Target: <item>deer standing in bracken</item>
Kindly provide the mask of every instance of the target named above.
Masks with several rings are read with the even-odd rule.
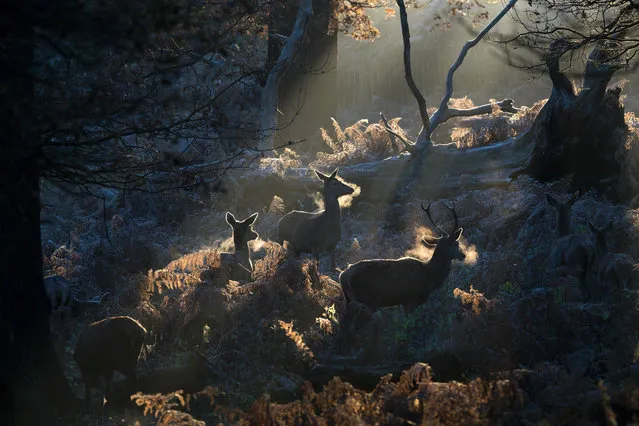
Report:
[[[238,281],[250,281],[253,270],[253,266],[251,258],[251,252],[248,242],[259,238],[258,233],[254,230],[253,225],[259,214],[255,213],[240,222],[230,212],[226,212],[226,221],[232,228],[232,234],[234,246],[234,253],[220,253],[221,263],[229,267],[229,278]]]
[[[61,276],[53,274],[43,278],[43,282],[50,310],[53,313],[59,313],[64,317],[64,310],[70,309],[72,316],[76,316],[82,307],[93,306],[101,306],[105,298],[111,293],[107,292],[100,297],[97,296],[91,300],[83,300],[79,299],[74,296],[69,283],[66,279]]]
[[[74,359],[82,375],[85,385],[85,405],[89,403],[91,388],[98,388],[102,390],[105,396],[110,394],[114,370],[121,373],[127,378],[127,387],[131,394],[136,391],[137,383],[136,368],[138,359],[147,331],[139,322],[127,316],[117,316],[108,318],[89,324],[79,335],[76,344],[74,355]]]
[[[569,274],[574,274],[578,276],[582,294],[586,300],[589,300],[591,295],[591,275],[596,257],[596,249],[591,236],[586,234],[570,234],[570,227],[571,209],[577,198],[580,193],[576,192],[566,201],[562,202],[550,194],[546,194],[547,202],[557,211],[557,237],[552,243],[548,263],[548,269],[554,271],[560,272],[565,271]]]
[[[458,244],[463,230],[459,225],[454,203],[451,208],[442,203],[454,216],[454,223],[452,233],[448,233],[436,224],[430,213],[431,204],[425,209],[422,203],[422,208],[433,225],[442,235],[439,237],[423,236],[421,243],[428,247],[434,247],[433,255],[427,262],[410,257],[395,259],[379,259],[363,260],[350,266],[340,274],[339,278],[346,301],[347,311],[343,321],[343,328],[347,330],[354,315],[354,308],[362,304],[371,311],[376,311],[378,308],[401,305],[405,314],[409,314],[419,306],[427,301],[431,293],[443,285],[450,271],[453,260],[465,260],[465,255]]]
[[[280,244],[285,240],[289,241],[290,248],[297,253],[304,252],[311,252],[319,261],[319,254],[326,251],[330,251],[330,268],[335,269],[335,248],[341,237],[341,211],[338,199],[342,196],[353,194],[354,189],[337,178],[337,168],[328,176],[315,170],[315,174],[324,182],[323,195],[325,210],[317,212],[310,212],[294,210],[284,215],[278,224],[278,237]]]
[[[609,252],[606,240],[606,236],[611,231],[613,224],[611,220],[605,227],[599,228],[590,222],[588,222],[589,227],[595,238],[595,243],[597,251],[597,271],[598,283],[601,290],[601,296],[604,296],[610,292],[628,288],[635,270],[635,262],[632,257],[624,253],[615,253]]]

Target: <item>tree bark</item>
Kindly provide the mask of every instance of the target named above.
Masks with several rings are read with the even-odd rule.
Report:
[[[291,141],[306,140],[304,149],[317,153],[323,146],[321,139],[312,137],[319,136],[320,127],[327,128],[331,126],[330,118],[335,116],[337,107],[337,33],[330,31],[329,23],[333,10],[333,0],[312,0],[313,17],[307,30],[307,36],[302,48],[298,50],[293,62],[286,72],[285,82],[278,87],[278,114],[277,119],[278,145]],[[273,4],[272,20],[269,30],[268,55],[266,70],[270,71],[277,61],[284,45],[280,35],[289,35],[293,29],[298,2],[294,1]]]
[[[607,89],[607,85],[616,69],[615,64],[606,63],[606,52],[598,46],[593,49],[588,59],[581,91],[575,93],[571,83],[559,69],[560,56],[572,46],[560,40],[552,45],[547,61],[547,65],[553,85],[551,96],[540,112],[525,138],[535,146],[527,165],[514,175],[527,174],[542,182],[546,182],[572,175],[571,190],[585,191],[594,188],[606,192],[615,199],[624,196],[620,181],[623,170],[623,155],[628,129],[624,119],[624,109],[620,102],[621,88]]]
[[[2,408],[9,412],[9,424],[56,424],[53,407],[59,408],[58,415],[76,401],[64,375],[55,351],[49,326],[49,311],[42,279],[42,261],[40,227],[39,175],[37,163],[40,145],[35,133],[36,121],[33,115],[34,87],[29,73],[34,51],[32,43],[32,26],[29,14],[34,5],[30,2],[12,1],[11,17],[4,29],[0,81],[5,82],[1,89],[0,114],[3,118],[3,147],[0,163],[0,234],[3,253],[0,257],[0,281],[2,288],[0,296],[0,361],[2,368],[0,388],[9,394],[10,406]]]
[[[258,148],[269,155],[273,155],[272,151],[275,145],[275,138],[278,120],[278,93],[281,80],[284,75],[290,66],[299,50],[306,33],[308,23],[312,15],[312,0],[301,0],[294,26],[292,31],[288,37],[286,43],[277,60],[270,70],[263,90],[261,102],[260,123]]]

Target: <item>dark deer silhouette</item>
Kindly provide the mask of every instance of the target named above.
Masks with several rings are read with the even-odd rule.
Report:
[[[339,277],[347,305],[347,312],[343,321],[343,327],[347,330],[354,315],[354,309],[362,304],[371,311],[384,307],[401,305],[405,314],[409,314],[422,304],[426,302],[432,292],[442,286],[450,271],[453,260],[465,260],[465,255],[460,248],[459,242],[463,229],[459,226],[454,204],[451,208],[442,203],[454,216],[453,232],[449,234],[435,223],[430,212],[431,204],[425,209],[422,203],[422,208],[433,225],[443,236],[437,237],[423,236],[421,243],[428,247],[436,247],[432,256],[427,262],[409,257],[397,259],[379,259],[363,260],[352,265],[342,272]]]
[[[614,291],[628,288],[635,270],[635,260],[630,256],[623,253],[612,253],[608,251],[606,237],[613,227],[613,223],[611,220],[605,227],[600,228],[588,221],[589,228],[595,237],[595,243],[597,251],[597,271],[598,283],[601,290],[602,296]]]
[[[548,269],[551,270],[578,276],[582,294],[586,300],[590,299],[590,277],[595,260],[596,253],[596,249],[591,236],[586,234],[570,234],[570,227],[571,209],[577,198],[580,193],[576,192],[566,201],[562,202],[550,194],[546,194],[547,202],[557,211],[557,237],[552,243],[551,249],[548,261]]]
[[[130,394],[135,393],[137,384],[136,370],[137,362],[147,331],[139,322],[128,316],[117,316],[108,318],[89,324],[78,336],[74,354],[74,359],[82,375],[85,385],[85,404],[89,403],[91,388],[101,389],[106,396],[110,394],[114,370],[121,373],[127,378],[127,384]]]
[[[250,281],[253,269],[253,265],[251,259],[251,251],[248,242],[259,238],[258,233],[253,229],[253,225],[259,214],[255,213],[240,222],[229,212],[226,213],[226,221],[232,228],[232,234],[234,246],[234,253],[221,253],[221,263],[229,268],[229,278],[238,281]]]
[[[52,313],[60,313],[63,317],[65,310],[70,309],[73,316],[77,315],[81,308],[92,306],[102,306],[104,299],[111,293],[107,292],[100,297],[98,296],[90,300],[82,300],[74,296],[69,283],[66,279],[58,275],[50,275],[43,278],[43,282],[49,306]]]
[[[310,212],[294,210],[284,215],[278,224],[278,236],[279,242],[288,241],[291,249],[297,253],[304,252],[311,252],[318,261],[320,252],[329,251],[331,256],[330,261],[331,268],[335,269],[335,247],[341,238],[341,212],[338,200],[339,197],[352,194],[355,190],[336,177],[338,170],[337,168],[328,176],[316,171],[314,172],[324,183],[323,195],[325,210],[317,212]]]

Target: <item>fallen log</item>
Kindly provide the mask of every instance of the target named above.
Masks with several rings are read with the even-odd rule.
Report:
[[[523,143],[520,136],[503,142],[462,151],[451,145],[434,145],[425,153],[417,178],[414,182],[413,196],[425,199],[434,199],[441,198],[460,190],[481,189],[508,185],[511,180],[510,175],[527,164],[533,148],[533,144]],[[310,194],[321,191],[321,183],[309,168],[290,168],[282,175],[266,175],[257,171],[250,171],[236,180],[241,193],[237,203],[257,209],[267,206],[275,195],[284,199],[287,209],[298,208],[297,202]],[[409,153],[402,153],[380,161],[340,167],[340,174],[347,182],[355,184],[362,188],[358,201],[375,202],[389,202],[401,188],[397,186],[403,173],[417,159]]]

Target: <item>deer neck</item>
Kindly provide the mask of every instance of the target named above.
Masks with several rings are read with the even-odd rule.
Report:
[[[234,255],[238,262],[252,270],[252,265],[250,257],[250,249],[247,241],[243,241],[240,237],[234,235],[233,240],[234,238]]]
[[[430,260],[425,264],[425,268],[428,272],[429,276],[429,280],[432,280],[440,285],[441,285],[448,275],[450,271],[452,264],[452,258],[445,253],[437,248],[436,248]]]
[[[340,217],[340,208],[338,198],[339,197],[329,196],[324,192],[324,201],[325,209],[324,214],[326,217],[330,217],[334,218],[339,221]]]
[[[567,213],[559,213],[558,216],[558,230],[557,228],[558,236],[561,237],[566,236],[570,234],[570,214],[569,212]]]
[[[597,251],[599,255],[606,255],[608,252],[607,244],[605,240],[605,237],[596,236],[595,243]]]

